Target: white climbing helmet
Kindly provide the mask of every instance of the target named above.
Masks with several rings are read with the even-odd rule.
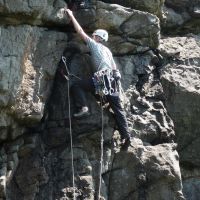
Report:
[[[108,40],[108,32],[106,30],[102,29],[97,29],[97,31],[96,29],[92,35],[96,35],[100,37],[105,41],[107,42]]]

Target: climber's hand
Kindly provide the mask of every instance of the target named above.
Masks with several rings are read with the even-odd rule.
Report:
[[[69,9],[65,8],[65,9],[64,13],[70,17],[70,19],[73,15],[73,12]]]

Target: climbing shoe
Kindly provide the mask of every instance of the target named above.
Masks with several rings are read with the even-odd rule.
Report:
[[[83,107],[78,111],[78,112],[73,115],[74,117],[79,118],[84,116],[88,116],[89,114],[89,110],[87,106]]]

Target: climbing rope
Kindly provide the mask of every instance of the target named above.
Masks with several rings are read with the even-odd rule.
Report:
[[[103,107],[103,96],[100,97],[101,111],[101,127],[102,127],[101,131],[101,135],[100,150],[101,148],[100,153],[100,165],[99,176],[99,180],[98,195],[98,199],[100,199],[101,187],[102,178],[101,173],[102,175],[103,161],[103,151],[104,135],[104,122]]]
[[[81,78],[69,72],[69,70],[67,66],[66,59],[63,55],[62,58],[62,60],[65,66],[67,74],[69,75],[67,76],[64,75],[64,76],[68,81],[69,79],[70,78],[68,77],[73,76],[78,79],[81,80]]]
[[[70,136],[70,142],[71,158],[71,164],[72,174],[72,178],[73,194],[73,200],[76,200],[75,187],[74,165],[74,161],[73,146],[73,141],[71,121],[71,109],[70,94],[70,88],[69,79],[70,81],[69,77],[65,77],[67,81],[68,85],[67,83],[67,87],[68,93],[67,91],[68,101],[68,114],[69,120]],[[66,58],[63,56],[62,55],[62,60],[66,68],[66,70],[68,74],[69,75],[70,75],[66,62]]]
[[[114,93],[114,90],[111,85],[111,81],[113,81],[113,79],[111,76],[111,72],[107,70],[108,71],[101,71],[97,73],[94,74],[95,79],[93,79],[95,86],[96,93],[100,95],[101,113],[101,133],[100,152],[100,161],[99,178],[98,197],[96,198],[100,199],[101,193],[101,188],[102,178],[101,173],[102,175],[103,161],[103,154],[104,148],[103,150],[104,136],[104,124],[103,105],[103,96],[106,95],[110,94],[110,95]],[[75,200],[75,189],[74,172],[74,168],[73,157],[74,159],[73,152],[73,140],[72,136],[71,119],[70,99],[70,95],[69,90],[70,90],[69,85],[70,76],[73,76],[79,79],[80,81],[80,78],[75,75],[70,73],[68,68],[67,66],[66,59],[63,55],[62,58],[62,60],[66,68],[66,73],[67,71],[68,76],[65,76],[65,77],[68,82],[68,101],[69,117],[70,135],[71,153],[71,157],[72,163],[71,161],[72,172],[73,192],[73,199]],[[106,87],[106,81],[107,79],[108,85],[108,87]],[[105,77],[106,75],[106,80],[105,81]]]
[[[69,119],[70,135],[70,141],[71,157],[71,162],[72,174],[72,178],[73,194],[73,200],[77,199],[76,198],[75,193],[75,185],[74,170],[74,164],[73,159],[74,161],[73,148],[73,139],[72,134],[71,119],[71,111],[70,104],[71,106],[70,101],[70,95],[69,91],[70,89],[69,84],[69,80],[68,82],[68,106]]]

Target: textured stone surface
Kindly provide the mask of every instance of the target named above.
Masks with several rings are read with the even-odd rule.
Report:
[[[125,40],[129,42],[137,45],[153,47],[154,48],[158,46],[160,33],[159,35],[160,28],[159,30],[159,19],[154,15],[153,15],[143,12],[135,10],[127,9],[118,5],[113,4],[113,5],[106,4],[98,2],[97,5],[97,10],[96,23],[97,27],[101,27],[111,31],[116,34],[117,33],[124,36],[123,37]]]
[[[176,35],[178,33],[182,35],[184,34],[182,33],[191,33],[198,34],[199,32],[199,26],[200,22],[199,17],[199,1],[197,0],[193,0],[191,1],[187,0],[175,1],[167,0],[166,3],[167,9],[164,9],[165,20],[162,22],[166,21],[165,22],[163,25],[164,30],[170,34],[170,33],[175,31]],[[173,28],[173,29],[170,28],[174,27]],[[175,18],[176,15],[176,20]]]
[[[96,98],[90,94],[86,94],[91,115],[86,118],[78,120],[72,119],[72,131],[69,125],[69,114],[74,112],[74,105],[72,95],[69,102],[68,84],[64,77],[65,67],[61,59],[61,55],[65,56],[71,73],[82,78],[92,74],[94,70],[88,49],[76,34],[67,17],[62,16],[60,9],[64,7],[68,1],[13,1],[0,1],[1,18],[0,23],[1,42],[0,58],[0,199],[13,200],[23,199],[28,200],[72,199],[74,191],[77,199],[98,200],[99,185],[101,176],[101,189],[100,194],[104,200],[112,199],[116,200],[129,199],[167,200],[184,199],[183,193],[188,200],[199,200],[199,185],[198,178],[200,174],[198,169],[199,163],[199,122],[199,68],[200,64],[199,45],[199,36],[190,34],[183,37],[167,37],[160,39],[160,27],[177,28],[190,19],[195,19],[198,25],[198,14],[192,15],[191,7],[178,10],[179,5],[186,6],[185,1],[176,2],[167,2],[165,11],[170,13],[165,17],[167,21],[165,25],[162,13],[163,1],[128,1],[126,7],[94,1],[91,9],[74,10],[74,14],[89,34],[97,27],[108,29],[110,36],[108,45],[111,49],[122,76],[122,84],[124,91],[122,98],[124,107],[127,114],[129,128],[132,137],[130,146],[127,150],[120,147],[120,138],[112,112],[108,106],[104,105],[103,115],[104,133],[102,170],[100,175],[101,137],[102,132],[101,121],[101,109]],[[192,1],[196,12],[198,13],[198,2]],[[73,77],[69,86],[77,79]],[[73,189],[73,177],[76,185]],[[159,51],[155,49],[160,44]],[[73,173],[72,164],[74,168],[74,178]],[[73,156],[71,146],[73,146]],[[177,151],[180,155],[180,161]]]
[[[195,178],[191,178],[199,175],[198,170],[195,168],[199,166],[199,106],[200,98],[199,100],[200,84],[199,85],[200,66],[199,44],[200,44],[199,36],[194,36],[192,35],[188,37],[183,37],[167,38],[162,40],[161,45],[161,49],[168,58],[169,62],[163,70],[162,75],[162,82],[166,97],[166,103],[167,109],[174,122],[177,139],[179,145],[178,149],[179,149],[181,165],[186,171],[183,170],[182,176],[184,177],[184,184],[186,196],[189,199],[198,199],[199,195],[194,193],[197,187],[198,189],[198,183]],[[188,168],[188,166],[191,170],[191,173]],[[191,183],[194,181],[194,184]]]
[[[183,152],[190,152],[183,156],[183,161],[190,160],[194,165],[198,165],[198,159],[194,159],[195,157],[199,158],[197,149],[198,147],[196,140],[198,141],[199,125],[198,119],[199,117],[199,102],[200,82],[199,84],[200,74],[200,61],[199,48],[200,50],[199,41],[199,37],[192,37],[173,38],[164,40],[161,45],[161,49],[171,58],[171,62],[167,64],[163,71],[162,75],[163,85],[166,97],[167,108],[169,112],[175,123],[175,127],[177,134],[179,143],[179,147],[181,151],[181,155],[186,154]],[[192,150],[186,150],[186,146]],[[192,144],[188,146],[189,142]]]
[[[17,27],[11,26],[1,29],[1,38],[3,47],[1,57],[1,67],[0,71],[2,75],[1,82],[0,81],[1,93],[1,106],[7,108],[9,106],[10,110],[7,109],[7,113],[20,120],[29,121],[39,121],[43,114],[44,103],[48,97],[49,86],[50,88],[49,80],[53,79],[57,63],[56,57],[59,58],[65,45],[61,42],[66,40],[66,34],[58,33],[51,31],[45,30],[42,28],[37,28],[26,25]]]
[[[125,0],[127,1],[119,0],[104,0],[104,2],[109,3],[119,4],[124,6],[133,8],[139,10],[148,12],[156,15],[161,16],[162,12],[162,7],[164,3],[164,1],[160,0]]]
[[[166,29],[171,28],[178,26],[184,25],[183,24],[184,22],[190,19],[190,16],[186,13],[180,14],[182,13],[177,13],[176,11],[171,8],[169,8],[165,6],[163,9],[164,14],[165,18],[165,21],[164,26]]]
[[[1,1],[0,4],[0,9],[2,13],[2,18],[5,20],[1,20],[1,23],[6,24],[21,24],[25,23],[28,24],[39,25],[44,24],[44,20],[50,24],[60,23],[64,23],[64,20],[60,20],[58,16],[59,13],[59,9],[65,6],[67,6],[66,5],[65,1],[61,0],[59,0],[54,3],[53,1],[49,1],[45,0],[41,2],[42,1],[36,1],[32,0],[28,1],[15,0],[17,1],[11,0],[7,0],[5,1]]]
[[[109,194],[110,199],[128,199],[143,198],[147,195],[149,199],[183,199],[181,192],[180,172],[178,168],[178,156],[177,152],[173,150],[173,145],[160,145],[152,147],[148,146],[138,145],[137,142],[133,142],[131,146],[126,153],[122,151],[115,154],[113,160],[113,172],[110,172],[110,190]],[[163,185],[165,185],[165,192],[159,192],[163,190]],[[167,177],[168,181],[166,183],[165,178]],[[124,162],[120,162],[121,159]],[[132,171],[133,167],[135,169]],[[149,185],[150,181],[152,183]]]

